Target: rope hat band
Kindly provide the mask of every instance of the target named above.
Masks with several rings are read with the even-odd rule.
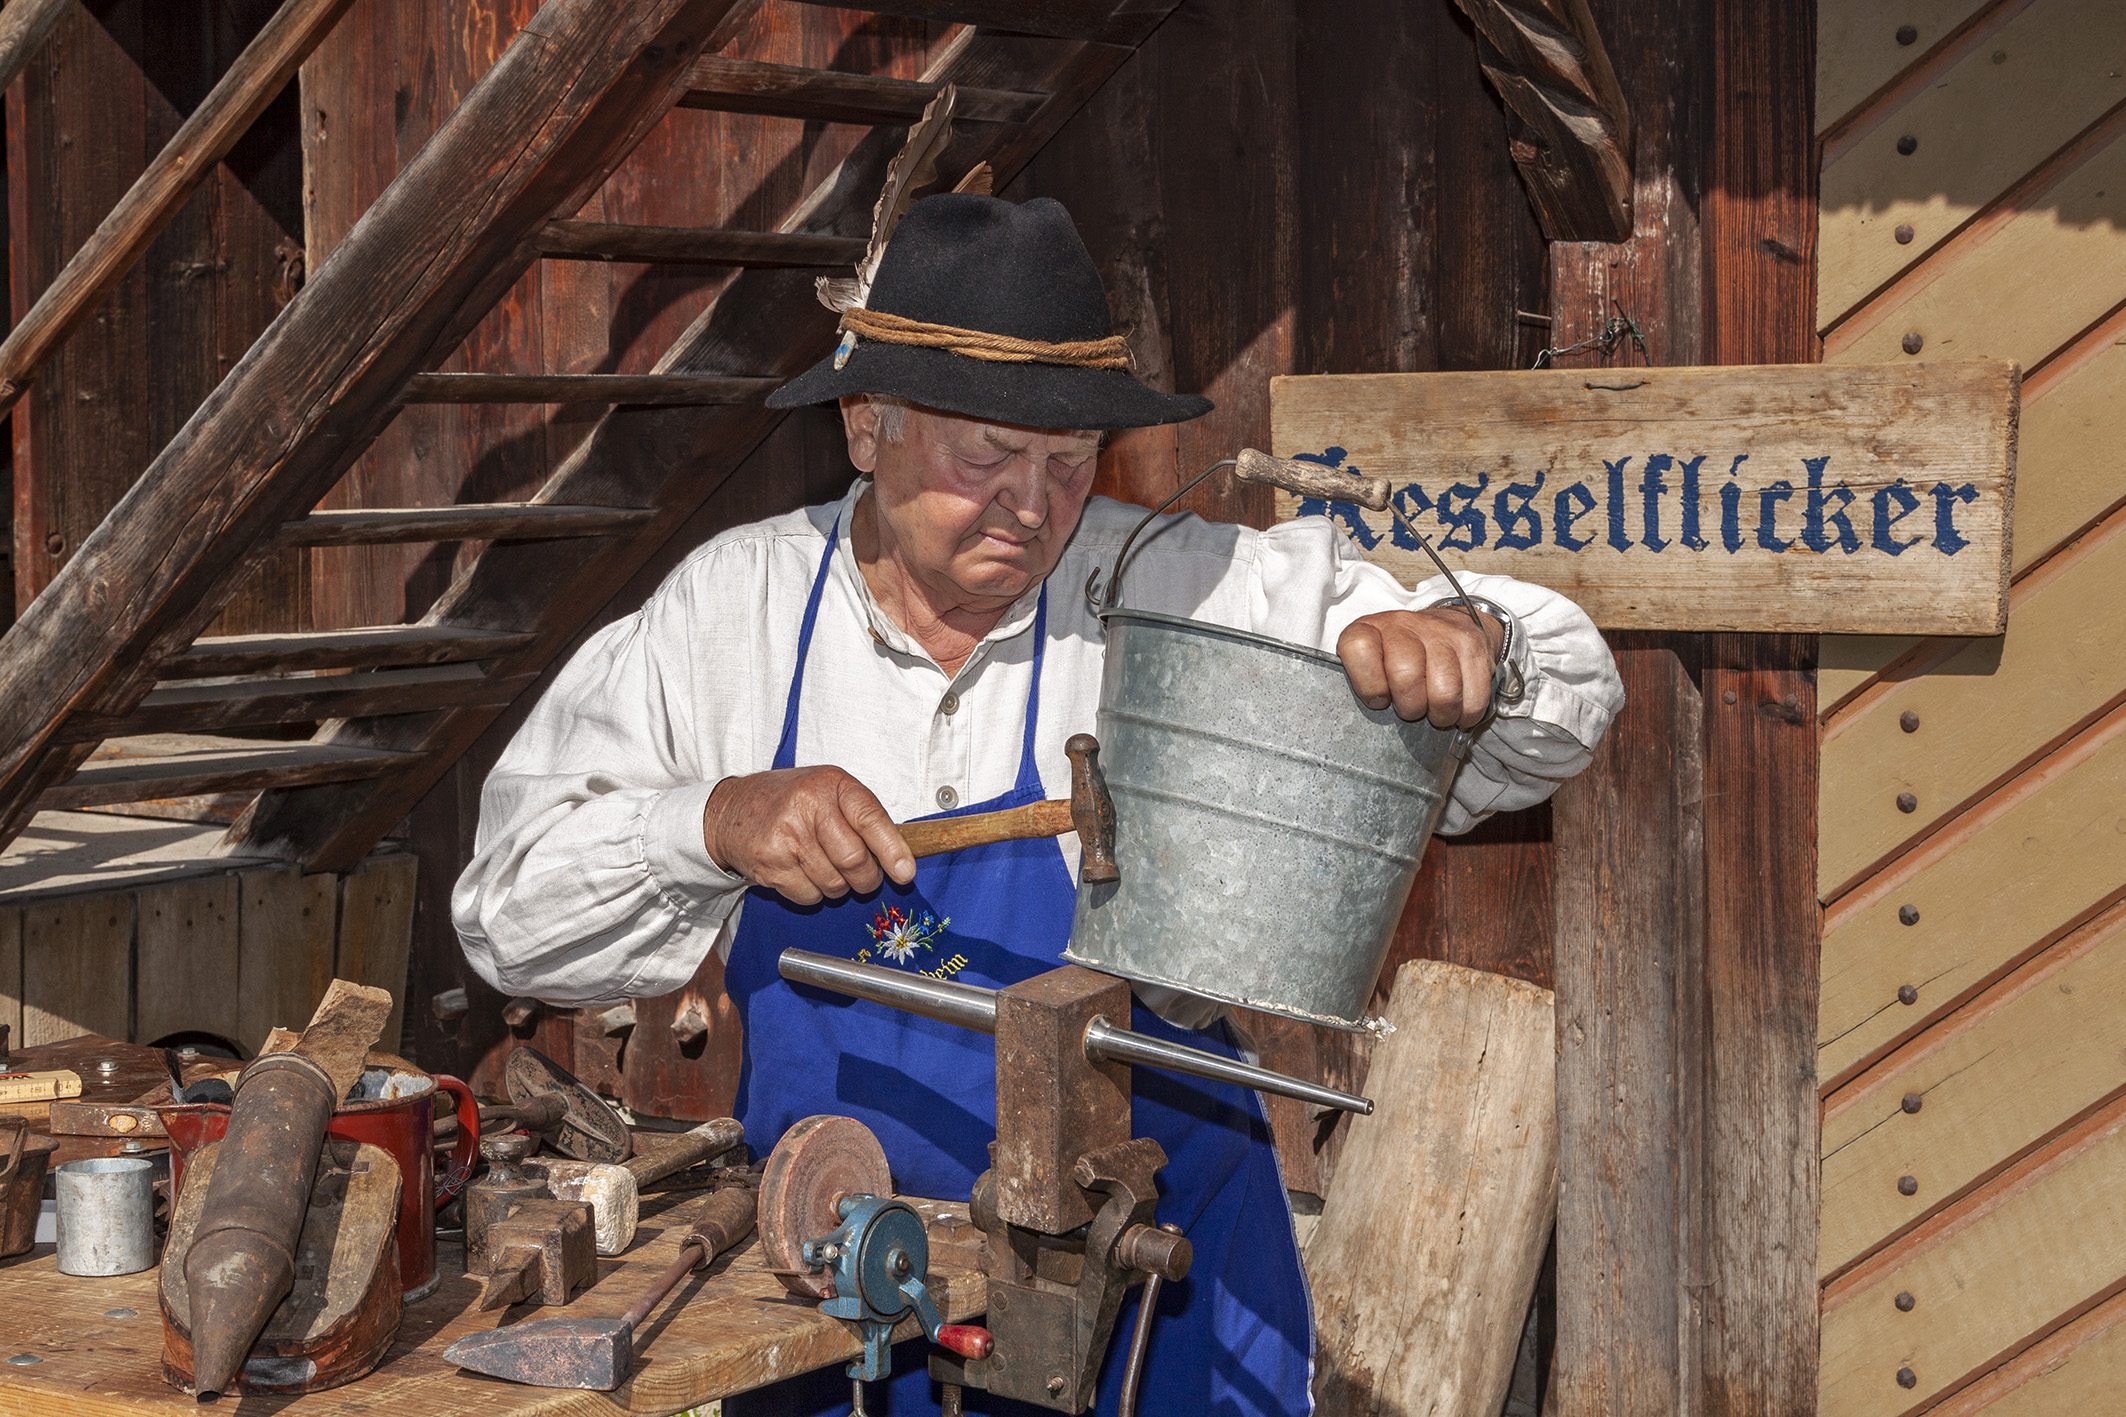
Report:
[[[927,322],[883,311],[852,307],[842,312],[840,328],[844,335],[836,367],[845,362],[856,336],[884,343],[935,348],[981,360],[1000,363],[1035,363],[1115,370],[1130,370],[1131,360],[1125,339],[1117,334],[1097,339],[1052,343]]]

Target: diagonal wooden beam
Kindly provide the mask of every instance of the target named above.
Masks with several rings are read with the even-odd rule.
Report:
[[[522,547],[492,543],[429,612],[429,624],[532,633],[535,642],[489,666],[496,678],[540,671],[566,650],[585,624],[734,472],[783,415],[759,406],[616,409],[603,418],[539,494],[540,501],[615,501],[656,508],[656,518],[635,541],[599,544],[549,543],[527,557]],[[414,753],[406,769],[371,782],[266,793],[229,831],[224,850],[302,860],[315,869],[361,858],[501,713],[498,709],[470,708],[417,721],[343,721],[320,734],[320,741]],[[1131,47],[976,31],[957,44],[923,80],[1051,95],[1031,121],[1019,125],[961,124],[938,168],[957,174],[988,160],[1002,187],[1133,51]],[[735,278],[657,364],[657,373],[703,376],[794,375],[831,348],[835,318],[817,303],[810,272],[750,269]],[[866,235],[885,168],[904,138],[904,129],[875,130],[782,224],[783,231],[847,237]],[[1121,0],[1110,22],[1142,37],[1173,7],[1171,0]]]
[[[0,12],[0,91],[10,86],[40,49],[72,4],[74,0],[11,0]]]
[[[0,344],[0,412],[17,402],[38,372],[128,272],[329,31],[353,0],[285,0],[124,196]],[[0,11],[0,31],[17,10],[33,6],[36,0],[17,0]]]
[[[1632,126],[1628,108],[1585,0],[1455,0],[1479,31],[1479,61],[1506,105],[1512,156],[1523,178],[1544,236],[1550,241],[1626,241],[1632,232]]]
[[[0,842],[19,831],[41,790],[65,774],[79,755],[47,748],[68,713],[124,714],[147,692],[157,663],[186,647],[273,544],[281,525],[311,508],[388,423],[410,378],[442,361],[536,257],[535,235],[553,213],[581,203],[684,92],[689,63],[758,5],[755,0],[549,0],[52,582],[0,641]]]

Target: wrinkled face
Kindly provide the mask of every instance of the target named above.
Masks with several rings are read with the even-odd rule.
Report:
[[[880,437],[880,405],[852,398],[842,406],[851,459],[860,470],[873,473],[882,552],[937,596],[970,610],[1001,609],[1051,572],[1076,526],[1095,471],[1101,435],[1086,431],[1037,429],[989,422],[917,407],[908,409],[897,439]]]

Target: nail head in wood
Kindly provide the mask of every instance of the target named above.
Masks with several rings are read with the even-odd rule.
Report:
[[[1907,134],[1899,137],[1896,143],[1896,149],[1899,154],[1908,156],[1917,151],[1918,139],[1913,135]]]
[[[1907,1006],[1916,1004],[1918,997],[1918,992],[1916,988],[1909,984],[1900,985],[1896,995],[1900,1003]]]
[[[538,1017],[541,1007],[539,1001],[528,997],[520,996],[509,1000],[503,1007],[502,1017],[508,1028],[515,1029],[526,1027]]]
[[[1896,806],[1900,812],[1908,814],[1915,812],[1918,804],[1916,796],[1909,792],[1899,793],[1896,799]]]
[[[1915,1387],[1917,1383],[1916,1373],[1909,1367],[1901,1367],[1896,1374],[1896,1380],[1901,1387],[1908,1389]]]
[[[1895,33],[1896,42],[1901,46],[1909,46],[1915,43],[1918,37],[1918,32],[1915,26],[1907,24],[1899,27]]]
[[[1920,918],[1920,913],[1914,905],[1907,903],[1899,907],[1898,916],[1900,923],[1906,926],[1911,926],[1916,924]]]
[[[1909,331],[1902,337],[1901,347],[1906,354],[1913,355],[1920,353],[1924,346],[1924,336],[1917,331]]]
[[[1920,725],[1920,719],[1916,711],[1908,709],[1902,712],[1899,719],[1899,724],[1902,731],[1909,734],[1917,731]]]
[[[1898,1293],[1894,1298],[1895,1307],[1901,1312],[1909,1312],[1914,1309],[1916,1302],[1914,1295],[1907,1291]]]
[[[1738,697],[1736,691],[1730,689],[1723,692],[1723,701],[1725,704],[1732,705],[1736,703]]]
[[[469,995],[464,987],[456,987],[439,992],[432,997],[431,1006],[435,1018],[442,1022],[452,1022],[465,1016],[469,1011]]]
[[[1923,1096],[1915,1091],[1904,1094],[1901,1102],[1902,1110],[1908,1114],[1917,1114],[1923,1106]]]
[[[1908,223],[1902,223],[1893,229],[1894,240],[1901,245],[1909,245],[1915,238],[1915,229]]]
[[[1899,1178],[1897,1188],[1900,1194],[1908,1197],[1916,1194],[1918,1187],[1917,1178],[1908,1174]]]

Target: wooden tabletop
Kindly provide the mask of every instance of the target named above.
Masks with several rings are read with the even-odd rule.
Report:
[[[454,1241],[438,1240],[438,1261],[445,1277],[434,1295],[407,1308],[388,1358],[374,1373],[344,1388],[293,1398],[252,1395],[224,1399],[211,1410],[226,1417],[288,1412],[303,1417],[473,1417],[609,1417],[616,1413],[669,1414],[804,1372],[845,1363],[861,1352],[853,1326],[819,1314],[815,1303],[791,1296],[759,1264],[754,1240],[682,1283],[635,1335],[636,1373],[614,1394],[534,1389],[464,1372],[442,1360],[442,1350],[464,1334],[545,1316],[618,1316],[675,1257],[683,1226],[673,1223],[700,1192],[645,1196],[640,1232],[626,1255],[598,1261],[598,1281],[562,1310],[523,1305],[498,1314],[469,1312],[480,1285],[462,1274],[462,1248]],[[154,1271],[103,1280],[59,1275],[52,1246],[40,1245],[27,1255],[0,1262],[0,1362],[25,1354],[42,1360],[27,1366],[0,1365],[0,1417],[151,1416],[202,1410],[160,1377],[161,1331]],[[910,1200],[932,1223],[931,1293],[947,1322],[964,1322],[985,1311],[985,1289],[964,1207]],[[919,1336],[911,1318],[895,1330],[896,1341]]]

